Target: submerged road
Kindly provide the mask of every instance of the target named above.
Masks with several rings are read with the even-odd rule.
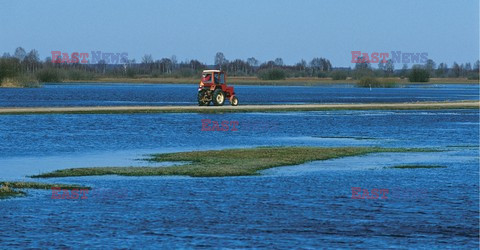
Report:
[[[236,112],[264,112],[287,111],[311,111],[334,110],[410,110],[433,109],[480,109],[480,101],[456,101],[454,102],[425,102],[403,103],[379,103],[357,104],[297,104],[275,105],[246,105],[232,106],[228,105],[222,106],[113,106],[59,107],[8,107],[0,108],[0,115],[15,114],[99,114],[122,113],[213,113]]]

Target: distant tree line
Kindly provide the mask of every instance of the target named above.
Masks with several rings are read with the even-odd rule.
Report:
[[[19,46],[12,55],[4,53],[0,60],[0,83],[8,81],[21,82],[58,82],[72,80],[93,80],[97,78],[121,78],[150,77],[154,78],[163,77],[180,78],[197,77],[203,69],[218,68],[226,71],[231,76],[257,77],[264,80],[277,80],[294,77],[306,77],[325,78],[330,77],[334,80],[344,80],[348,78],[357,79],[368,77],[382,77],[386,78],[393,77],[407,78],[411,81],[427,81],[431,77],[459,77],[471,79],[479,79],[479,62],[462,64],[454,63],[450,67],[445,63],[436,64],[433,60],[429,59],[424,65],[414,65],[410,68],[405,63],[401,69],[396,69],[391,59],[384,63],[380,62],[375,69],[367,62],[356,63],[354,67],[333,67],[328,59],[321,57],[315,57],[308,62],[303,59],[293,65],[285,65],[282,58],[278,58],[261,63],[255,58],[228,60],[222,52],[215,53],[214,65],[207,65],[195,59],[179,62],[175,56],[155,60],[152,55],[144,55],[139,63],[135,59],[126,61],[121,64],[107,64],[102,60],[95,64],[68,63],[59,61],[53,62],[50,56],[41,61],[38,53],[34,48],[28,52]]]

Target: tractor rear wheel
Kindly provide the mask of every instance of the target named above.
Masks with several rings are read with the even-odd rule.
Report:
[[[225,100],[225,96],[224,92],[220,89],[216,89],[213,93],[213,102],[215,106],[221,106],[223,105]]]
[[[234,95],[230,101],[231,105],[233,106],[237,106],[238,104],[238,98],[235,96]]]

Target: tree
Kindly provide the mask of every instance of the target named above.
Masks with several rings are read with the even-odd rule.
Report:
[[[257,59],[253,57],[251,57],[247,59],[247,64],[248,64],[253,67],[258,66],[258,62],[259,63]]]
[[[378,63],[378,69],[383,72],[384,70],[385,72],[385,63],[384,65],[383,60],[379,60],[381,61]]]
[[[178,65],[178,63],[176,55],[172,55],[170,59],[171,60],[172,68],[172,69],[176,69]]]
[[[240,59],[237,59],[235,60],[226,64],[226,69],[231,72],[234,74],[232,75],[244,75],[250,70],[251,66],[247,63]]]
[[[394,69],[394,65],[392,59],[388,59],[385,66],[385,70],[388,77],[389,76],[393,75]]]
[[[461,69],[459,65],[455,62],[454,63],[452,67],[452,71],[455,77],[459,77],[461,73]]]
[[[98,61],[97,65],[97,69],[101,71],[104,75],[106,71],[106,65],[107,65],[105,60],[101,59],[103,60]]]
[[[27,70],[28,71],[35,72],[38,67],[39,61],[40,61],[39,57],[39,53],[34,49],[32,49],[26,56],[24,59],[24,63],[26,64]]]
[[[310,61],[310,66],[311,66],[313,71],[312,74],[315,75],[320,76],[319,73],[324,72],[330,71],[331,69],[331,64],[329,60],[324,58],[313,58],[311,62]]]
[[[403,64],[402,70],[400,72],[400,78],[402,78],[402,79],[406,77],[408,72],[408,66],[407,64]]]
[[[269,61],[268,61],[264,63],[263,63],[259,66],[259,70],[265,69],[269,68],[267,69],[273,69],[275,65],[275,62],[271,60]]]
[[[478,59],[474,64],[472,69],[468,76],[469,79],[473,79],[478,80],[479,78],[480,72],[479,65],[480,63]]]
[[[302,59],[295,65],[297,69],[301,71],[305,71],[305,70],[307,66],[307,64],[305,60],[303,59]]]
[[[464,69],[467,73],[469,73],[473,70],[472,69],[471,63],[466,63]]]
[[[435,68],[436,66],[435,62],[431,59],[428,59],[426,63],[425,64],[425,69],[430,73],[428,74],[433,75],[434,73]]]
[[[173,68],[173,64],[171,60],[172,59],[166,58],[162,58],[160,61],[159,67],[161,72],[163,73],[167,73],[168,74],[172,72]]]
[[[215,56],[214,61],[215,65],[220,68],[222,67],[222,65],[226,64],[226,60],[227,61],[223,53],[221,52],[217,52]]]
[[[149,64],[153,63],[153,58],[151,54],[145,54],[142,58],[142,63],[145,64]]]
[[[142,58],[143,73],[151,73],[153,69],[154,63],[154,62],[153,58],[151,54],[145,54]]]
[[[283,59],[281,58],[276,58],[275,61],[274,60],[276,66],[283,66],[284,62],[283,64]]]
[[[17,47],[14,53],[14,57],[18,59],[19,61],[23,61],[26,56],[26,52],[22,47],[18,47],[18,49]]]
[[[358,60],[359,62],[355,64],[355,70],[365,70],[370,69],[370,63],[366,60],[363,59],[363,57],[358,57]]]
[[[446,75],[448,71],[448,67],[447,64],[443,63],[440,63],[437,68],[436,72],[436,76],[439,77],[445,77],[445,75]]]
[[[193,70],[197,70],[201,69],[206,67],[199,61],[197,60],[191,60],[189,63],[191,69]]]
[[[460,76],[463,77],[465,76],[465,67],[463,63],[461,64],[460,65]]]

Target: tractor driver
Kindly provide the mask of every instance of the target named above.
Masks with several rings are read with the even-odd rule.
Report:
[[[211,80],[211,74],[203,74],[202,79],[203,77],[202,81],[205,82],[210,82]]]

